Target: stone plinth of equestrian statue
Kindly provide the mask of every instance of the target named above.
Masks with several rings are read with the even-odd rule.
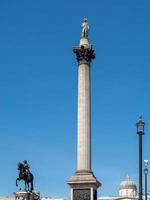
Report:
[[[19,176],[18,177],[16,180],[16,186],[18,186],[18,181],[24,181],[25,185],[25,187],[24,188],[20,188],[19,191],[18,191],[14,193],[15,195],[15,199],[18,200],[40,200],[40,193],[34,190],[34,186],[33,183],[34,177],[32,173],[30,171],[30,167],[29,163],[25,160],[23,162],[19,162],[18,165]]]

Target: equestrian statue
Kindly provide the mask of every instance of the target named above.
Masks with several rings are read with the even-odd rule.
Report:
[[[19,162],[18,164],[19,176],[16,180],[16,186],[18,186],[18,181],[23,180],[25,183],[25,190],[31,192],[34,190],[33,183],[34,177],[32,173],[30,171],[30,167],[27,161],[25,161],[27,160],[23,161],[23,163]]]

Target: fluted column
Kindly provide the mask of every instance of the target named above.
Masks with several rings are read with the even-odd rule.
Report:
[[[90,122],[90,69],[88,64],[84,63],[82,64],[80,64],[78,68],[78,134],[77,153],[77,170],[91,170],[91,136],[90,129],[91,131]]]
[[[78,120],[77,127],[78,131],[77,138],[78,139],[77,144],[77,173],[81,172],[85,172],[91,171],[91,127],[90,98],[90,66],[91,60],[95,58],[95,54],[94,51],[86,38],[81,38],[80,40],[80,44],[79,46],[74,48],[74,53],[76,54],[78,63]]]

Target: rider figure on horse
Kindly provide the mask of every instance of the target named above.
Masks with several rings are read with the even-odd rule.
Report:
[[[30,169],[30,166],[27,161],[28,160],[24,160],[23,162],[25,173],[28,175],[30,172],[29,167]]]

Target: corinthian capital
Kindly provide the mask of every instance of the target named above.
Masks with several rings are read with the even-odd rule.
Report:
[[[78,64],[85,63],[86,63],[90,64],[93,58],[94,60],[95,56],[95,53],[93,49],[92,50],[92,46],[88,47],[88,48],[82,45],[78,47],[74,47],[73,50],[73,51],[76,55],[77,60]]]

